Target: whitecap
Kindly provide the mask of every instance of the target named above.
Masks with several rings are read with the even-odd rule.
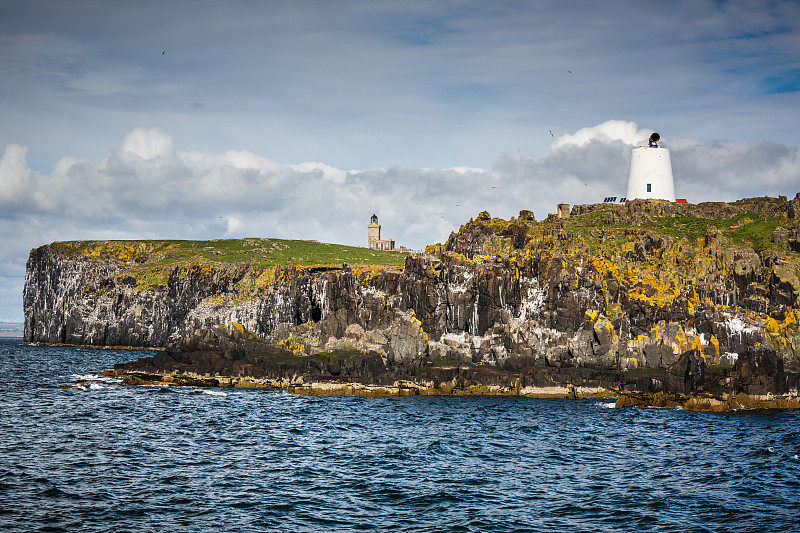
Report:
[[[113,384],[122,384],[122,378],[116,377],[106,376],[99,374],[89,372],[91,373],[75,374],[71,376],[74,381],[88,381],[100,383]]]
[[[214,390],[204,390],[203,389],[202,394],[213,396],[221,396],[223,397],[228,395],[228,394],[222,391]]]

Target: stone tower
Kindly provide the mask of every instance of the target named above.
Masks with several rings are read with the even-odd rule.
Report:
[[[376,244],[380,239],[380,235],[381,227],[378,223],[378,218],[376,214],[373,214],[371,218],[370,224],[368,226],[368,248],[372,249],[376,249]]]
[[[631,155],[631,161],[627,191],[627,200],[632,200],[637,198],[650,199],[661,199],[676,202],[675,191],[669,150],[658,145],[661,136],[657,133],[653,133],[650,137],[648,145],[634,148]]]
[[[395,250],[395,241],[388,239],[382,241],[380,234],[381,227],[378,223],[378,218],[376,214],[373,214],[369,225],[368,226],[368,248],[376,250]]]

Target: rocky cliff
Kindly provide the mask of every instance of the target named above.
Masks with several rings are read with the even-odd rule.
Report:
[[[424,254],[408,254],[402,267],[363,265],[272,265],[251,261],[193,260],[167,261],[159,243],[57,243],[31,251],[24,294],[26,341],[170,348],[157,359],[141,361],[138,370],[184,372],[188,375],[267,378],[301,392],[312,383],[332,382],[387,387],[402,382],[418,391],[447,389],[478,392],[485,385],[509,393],[548,387],[559,394],[595,393],[618,388],[648,394],[673,393],[672,401],[682,402],[680,395],[699,392],[719,398],[728,393],[756,396],[796,394],[800,359],[800,193],[793,199],[758,198],[729,203],[680,204],[638,200],[622,205],[598,204],[573,207],[569,217],[550,216],[539,223],[527,210],[508,221],[483,213],[452,234],[446,243],[429,246]],[[192,352],[209,356],[202,365],[181,355]],[[216,327],[230,322],[243,327],[239,338],[233,329]],[[264,251],[264,241],[253,240],[252,248]],[[215,367],[208,358],[215,354],[224,359]],[[251,334],[249,347],[239,345]]]

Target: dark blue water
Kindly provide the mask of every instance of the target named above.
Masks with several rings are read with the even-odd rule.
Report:
[[[539,400],[519,398],[395,398],[377,399],[293,396],[281,391],[102,386],[86,391],[58,390],[84,372],[99,370],[140,355],[133,352],[24,346],[18,340],[0,339],[0,529],[7,531],[744,531],[800,531],[800,412],[758,412],[718,415],[654,409],[616,410],[611,401]]]

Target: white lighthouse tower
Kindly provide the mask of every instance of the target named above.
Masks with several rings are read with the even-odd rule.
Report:
[[[676,202],[673,177],[669,150],[658,145],[661,136],[657,133],[653,133],[650,137],[648,145],[637,147],[632,150],[627,192],[627,200],[632,200],[637,198],[648,199],[660,199]]]

